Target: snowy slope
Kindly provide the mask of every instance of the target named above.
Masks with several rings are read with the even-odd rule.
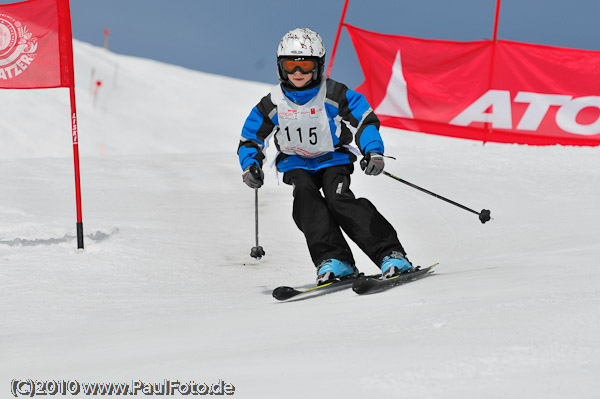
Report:
[[[266,185],[260,191],[260,242],[267,254],[260,262],[248,256],[254,244],[254,193],[242,183],[235,153],[241,126],[253,105],[269,90],[267,85],[196,72],[151,61],[118,55],[75,41],[76,70],[86,251],[75,252],[75,207],[67,90],[61,89],[36,91],[0,90],[0,396],[8,398],[12,379],[73,380],[80,382],[161,382],[165,379],[212,383],[222,379],[234,385],[236,398],[598,398],[600,390],[600,271],[597,266],[600,231],[600,153],[598,148],[538,147],[488,144],[382,129],[388,154],[398,157],[386,166],[390,172],[475,209],[491,208],[493,220],[482,226],[476,216],[382,176],[368,177],[357,171],[352,182],[355,194],[369,197],[394,226],[414,263],[441,262],[435,276],[380,294],[360,298],[349,291],[295,303],[276,303],[269,294],[278,285],[306,286],[316,277],[301,234],[291,220],[291,190],[268,168]],[[361,271],[373,273],[378,269],[354,246]],[[103,81],[94,97],[97,79]]]

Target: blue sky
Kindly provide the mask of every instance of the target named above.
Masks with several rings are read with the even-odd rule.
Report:
[[[343,6],[344,0],[138,0],[71,0],[73,32],[76,39],[102,46],[104,39],[103,30],[108,27],[111,31],[109,49],[114,52],[159,60],[201,71],[268,83],[276,83],[275,52],[277,44],[285,32],[296,27],[309,27],[321,33],[330,54]],[[466,41],[492,38],[496,0],[350,0],[345,22],[362,28],[388,34],[396,34],[426,38]],[[502,0],[499,29],[499,38],[503,39],[585,49],[600,50],[600,29],[597,22],[600,17],[600,0]],[[348,34],[343,30],[332,73],[333,78],[354,88],[362,82],[363,76]],[[3,0],[0,4],[15,2]]]

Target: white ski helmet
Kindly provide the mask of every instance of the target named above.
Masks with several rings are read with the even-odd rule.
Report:
[[[286,59],[301,60],[314,60],[316,64],[316,68],[313,72],[312,83],[307,86],[314,87],[315,83],[319,83],[323,76],[326,50],[322,39],[318,33],[308,28],[297,28],[286,33],[279,43],[277,51],[277,58],[278,74],[279,78],[282,83],[289,83],[288,78],[288,73],[282,67],[282,61]]]

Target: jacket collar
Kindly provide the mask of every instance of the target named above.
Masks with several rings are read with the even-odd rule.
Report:
[[[317,95],[320,89],[320,85],[310,89],[304,90],[292,90],[287,87],[282,85],[282,89],[286,97],[291,101],[295,103],[300,105],[304,105]]]

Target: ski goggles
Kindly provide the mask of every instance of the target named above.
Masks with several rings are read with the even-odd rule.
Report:
[[[312,72],[316,70],[317,65],[316,61],[312,60],[307,60],[303,59],[299,60],[291,59],[284,59],[280,61],[281,68],[287,73],[291,74],[295,72],[296,70],[300,70],[303,74],[307,74]]]

